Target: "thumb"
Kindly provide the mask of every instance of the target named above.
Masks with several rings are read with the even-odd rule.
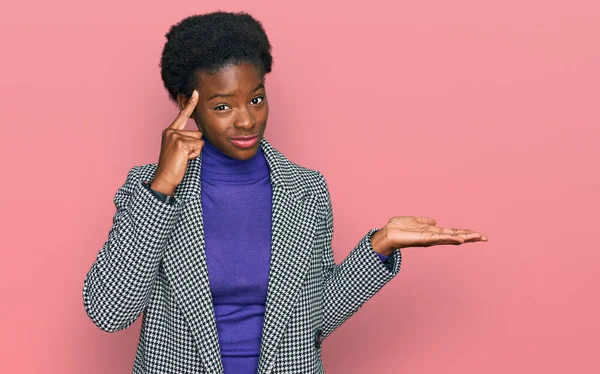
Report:
[[[423,224],[434,226],[436,225],[436,221],[434,219],[427,217],[415,217],[416,221]]]
[[[188,159],[194,159],[200,156],[201,151],[199,148],[198,150],[194,150],[188,154]]]

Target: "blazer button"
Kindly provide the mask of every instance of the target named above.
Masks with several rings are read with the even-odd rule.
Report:
[[[315,346],[317,349],[320,348],[323,340],[323,331],[322,329],[318,329],[315,334]]]

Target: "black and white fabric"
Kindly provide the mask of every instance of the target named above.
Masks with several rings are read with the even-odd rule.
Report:
[[[91,320],[102,330],[113,332],[127,328],[143,313],[141,333],[132,373],[145,374],[223,373],[205,258],[200,184],[201,156],[190,161],[182,182],[175,190],[175,204],[169,205],[157,200],[141,182],[153,179],[157,164],[138,165],[131,169],[123,186],[118,189],[114,198],[116,210],[108,237],[86,277],[83,286],[84,307]],[[258,373],[324,373],[321,357],[321,342],[353,314],[400,271],[401,252],[396,249],[385,265],[373,250],[369,238],[377,229],[370,230],[358,243],[342,263],[335,265],[331,244],[333,233],[333,218],[330,197],[326,181],[320,172],[302,167],[289,161],[264,138],[259,142],[269,166],[272,188],[272,248],[265,316]]]

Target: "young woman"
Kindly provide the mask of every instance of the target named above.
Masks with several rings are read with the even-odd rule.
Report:
[[[143,312],[142,328],[132,372],[138,373],[322,373],[321,342],[353,314],[399,272],[401,260],[400,248],[481,241],[488,239],[477,231],[437,228],[433,219],[422,217],[392,217],[383,228],[368,231],[344,261],[336,266],[332,251],[333,219],[329,190],[322,174],[290,162],[263,137],[269,112],[264,76],[272,70],[271,46],[261,24],[248,14],[218,12],[186,18],[169,30],[161,61],[162,79],[171,99],[181,108],[180,115],[163,131],[159,163],[133,167],[114,197],[116,211],[108,237],[86,277],[83,289],[84,306],[91,320],[102,330],[113,332],[129,327]],[[198,131],[183,130],[189,117],[197,123]]]

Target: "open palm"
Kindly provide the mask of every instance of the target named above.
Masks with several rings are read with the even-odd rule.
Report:
[[[390,219],[386,225],[382,230],[383,238],[386,247],[393,248],[418,247],[427,247],[435,245],[439,245],[452,244],[456,245],[469,242],[487,241],[487,236],[473,230],[448,228],[437,227],[434,219],[426,217],[402,216],[398,216]]]

